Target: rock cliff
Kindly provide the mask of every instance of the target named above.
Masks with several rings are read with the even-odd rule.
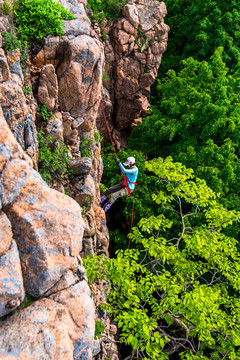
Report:
[[[117,332],[104,313],[104,320],[110,339],[103,339],[100,344],[94,340],[95,315],[93,298],[96,306],[105,298],[106,286],[103,281],[93,285],[94,297],[91,296],[81,258],[91,254],[108,254],[109,239],[105,214],[98,205],[100,196],[99,186],[103,170],[99,138],[97,128],[104,137],[107,132],[98,106],[101,98],[107,115],[111,118],[110,125],[117,147],[124,146],[126,137],[139,122],[147,110],[151,85],[156,77],[162,54],[166,50],[168,26],[163,23],[167,8],[162,1],[152,0],[130,1],[123,9],[124,18],[110,24],[92,25],[86,13],[86,0],[61,0],[62,4],[74,14],[75,18],[64,22],[64,34],[62,38],[50,36],[46,37],[41,50],[32,57],[24,77],[20,67],[20,51],[6,52],[0,47],[0,270],[0,358],[24,360],[32,359],[79,360],[103,359],[107,356],[115,360],[119,359],[111,337]],[[70,196],[65,196],[63,184],[57,184],[58,191],[49,187],[42,179],[38,172],[38,145],[36,124],[42,128],[46,134],[51,136],[53,144],[58,141],[67,146],[72,173],[68,189]],[[52,113],[52,117],[43,123],[36,104],[45,105],[48,112]],[[0,31],[4,32],[8,26],[8,18],[0,17]],[[101,39],[103,32],[107,34],[106,40]],[[23,90],[27,86],[31,90],[27,93]]]
[[[105,34],[104,46],[106,59],[105,70],[106,74],[102,93],[102,97],[111,128],[113,137],[118,148],[125,146],[127,137],[132,131],[134,127],[141,123],[141,119],[146,113],[149,106],[150,88],[156,78],[163,54],[167,50],[167,45],[169,26],[164,23],[164,18],[167,13],[166,5],[163,1],[153,0],[134,0],[127,3],[123,9],[123,18],[112,24],[103,23],[98,31],[99,36]],[[97,124],[102,136],[107,140],[107,134],[106,129],[100,109],[99,110],[99,116],[97,120]]]
[[[0,358],[9,359],[75,359],[92,358],[91,349],[94,332],[94,307],[79,254],[82,249],[82,240],[84,229],[84,223],[81,213],[81,209],[77,202],[67,196],[48,187],[33,167],[31,158],[24,152],[8,126],[1,110],[0,115],[0,187],[1,191],[0,200],[0,265],[1,269],[0,282],[0,313],[1,317],[8,314],[18,307],[25,299],[25,294],[36,300],[28,307],[25,302],[26,308],[3,320],[0,324]]]

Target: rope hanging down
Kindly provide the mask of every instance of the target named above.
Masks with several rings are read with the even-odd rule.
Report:
[[[112,138],[110,131],[105,114],[103,106],[101,101],[100,99],[100,104],[103,115],[108,132],[109,136],[112,146],[115,156],[116,160],[118,159],[117,156],[117,155]],[[132,215],[131,226],[130,233],[132,233],[133,222],[134,208],[134,189],[133,192],[133,198]],[[121,171],[122,174],[124,178],[125,183],[126,182],[126,178],[124,173]],[[130,237],[129,239],[128,248],[130,247]]]

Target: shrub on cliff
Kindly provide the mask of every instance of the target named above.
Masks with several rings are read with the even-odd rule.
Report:
[[[54,144],[51,136],[46,136],[42,130],[38,132],[39,156],[39,172],[44,180],[51,186],[55,180],[62,182],[66,180],[67,176],[72,173],[68,166],[71,160],[68,155],[68,151],[67,146],[58,141]]]
[[[63,33],[62,25],[63,27],[63,19],[67,20],[75,17],[58,2],[53,0],[18,0],[14,12],[16,16],[15,21],[17,25],[17,29],[20,40],[27,40],[31,39],[39,42],[47,35],[52,35],[61,36]]]
[[[87,6],[92,10],[94,18],[98,21],[101,22],[104,18],[111,19],[115,19],[121,16],[122,14],[122,10],[123,6],[127,3],[127,0],[117,0],[119,1],[113,0],[89,0]]]
[[[240,358],[240,283],[239,279],[240,261],[236,240],[225,235],[223,231],[234,222],[239,221],[240,213],[227,210],[218,203],[216,194],[206,185],[205,181],[195,177],[192,170],[187,168],[180,163],[174,163],[170,157],[164,160],[160,158],[146,163],[147,169],[156,175],[162,188],[152,196],[161,211],[159,215],[141,220],[138,228],[133,228],[132,243],[136,246],[141,245],[141,249],[119,251],[113,260],[99,257],[87,257],[84,261],[90,281],[100,277],[108,280],[110,287],[107,307],[120,328],[120,341],[132,346],[131,357],[140,359],[161,360],[171,359],[192,360],[226,359],[233,360]]]

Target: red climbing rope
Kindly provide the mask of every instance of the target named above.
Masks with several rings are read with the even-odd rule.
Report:
[[[111,135],[110,131],[105,114],[103,106],[101,101],[100,99],[100,104],[103,115],[105,121],[109,136],[112,146],[115,156],[116,160],[118,159],[117,156],[113,141]],[[134,208],[134,189],[133,192],[133,200],[132,213],[131,228],[130,233],[132,233],[133,222]],[[126,177],[124,173],[123,173],[121,169],[120,169],[124,178],[124,182],[126,183],[127,181],[130,182]],[[129,239],[128,248],[129,250],[130,244],[130,236]],[[127,184],[126,186],[128,190],[128,196],[129,194],[129,190]]]
[[[117,161],[117,155],[115,150],[113,141],[111,135],[109,127],[107,121],[103,107],[102,102],[101,104],[101,100],[100,99],[100,104],[102,111],[103,115],[106,125],[108,132],[111,142],[113,149],[113,150]]]
[[[134,189],[133,191],[133,201],[132,212],[132,216],[131,225],[130,234],[132,233],[133,222],[134,208]],[[130,236],[129,237],[128,249],[129,249],[131,240]]]

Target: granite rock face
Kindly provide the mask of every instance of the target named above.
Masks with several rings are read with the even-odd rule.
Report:
[[[89,289],[85,281],[76,284],[70,288],[62,291],[55,295],[36,302],[29,307],[12,316],[0,325],[0,357],[9,360],[15,359],[22,360],[34,360],[38,359],[55,360],[63,360],[92,359],[91,348],[91,344],[94,334],[94,308]]]
[[[0,270],[1,268],[0,277],[0,315],[3,316],[9,313],[18,307],[22,302],[24,298],[25,294],[22,275],[20,262],[18,249],[15,241],[12,241],[11,245],[7,252],[4,255],[0,256]]]
[[[36,171],[32,171],[18,198],[7,207],[7,214],[12,224],[15,239],[18,244],[20,254],[26,292],[35,297],[41,296],[55,284],[68,269],[74,268],[77,260],[76,259],[82,248],[82,239],[84,228],[79,205],[72,199],[59,192],[49,188],[43,181],[40,176]]]
[[[32,158],[35,168],[37,168],[38,147],[37,136],[35,121],[36,103],[31,93],[29,95],[29,99],[27,100],[23,91],[23,76],[20,64],[20,52],[16,51],[12,53],[8,52],[6,55],[2,49],[0,49],[0,103],[5,118],[12,131],[19,143],[29,156]],[[31,104],[28,102],[31,97]]]
[[[102,26],[102,31],[106,33],[109,37],[104,42],[106,61],[105,71],[109,80],[104,81],[104,85],[109,93],[109,97],[102,91],[103,104],[107,114],[109,111],[109,99],[112,103],[111,118],[109,122],[114,140],[118,148],[126,146],[126,138],[141,121],[142,117],[146,115],[149,106],[150,88],[156,78],[163,54],[167,48],[167,44],[169,28],[164,22],[164,18],[167,13],[166,5],[163,1],[153,0],[136,0],[128,2],[123,9],[124,18],[120,19],[109,28]],[[99,110],[99,117],[97,123],[102,135],[106,140],[108,135],[104,129],[104,122],[100,107]]]
[[[0,317],[7,315],[19,306],[23,301],[26,293],[34,298],[44,297],[39,301],[35,301],[27,308],[9,317],[0,324],[0,358],[13,359],[62,359],[66,360],[79,359],[92,359],[92,353],[91,346],[94,334],[94,307],[79,254],[82,249],[82,242],[85,225],[81,215],[81,208],[73,199],[48,187],[37,172],[33,168],[31,159],[21,148],[0,111],[0,186],[1,192],[0,233],[1,237],[0,246]]]
[[[93,208],[97,207],[100,198],[99,185],[103,171],[100,141],[96,124],[96,119],[101,95],[103,70],[105,57],[102,43],[91,28],[91,24],[86,14],[84,1],[71,0],[60,2],[65,6],[76,16],[74,20],[65,21],[64,27],[65,33],[62,39],[50,36],[45,39],[44,47],[34,59],[35,65],[41,68],[41,80],[46,67],[53,66],[59,84],[56,88],[58,92],[54,112],[55,120],[50,120],[47,125],[47,132],[55,140],[62,130],[63,140],[68,149],[71,160],[70,166],[73,172],[71,180],[71,195],[84,209],[86,224],[89,213],[96,229],[97,223],[101,226],[100,232],[104,234],[107,240],[103,251],[107,256],[109,236],[106,230],[106,218],[101,224],[95,217]],[[83,248],[80,255],[89,254],[89,250],[97,252],[96,244],[98,243],[95,230],[95,238],[89,238],[85,231],[83,237]],[[48,107],[48,96],[41,102]],[[44,76],[43,92],[47,94]],[[61,116],[58,115],[60,109]]]
[[[43,67],[41,72],[41,76],[39,81],[38,94],[38,100],[40,104],[44,104],[49,112],[52,112],[56,106],[58,93],[58,85],[57,78],[54,67],[52,64],[48,64]]]
[[[9,220],[5,214],[1,211],[0,212],[0,256],[4,255],[9,249],[12,241],[12,233],[11,224]]]

